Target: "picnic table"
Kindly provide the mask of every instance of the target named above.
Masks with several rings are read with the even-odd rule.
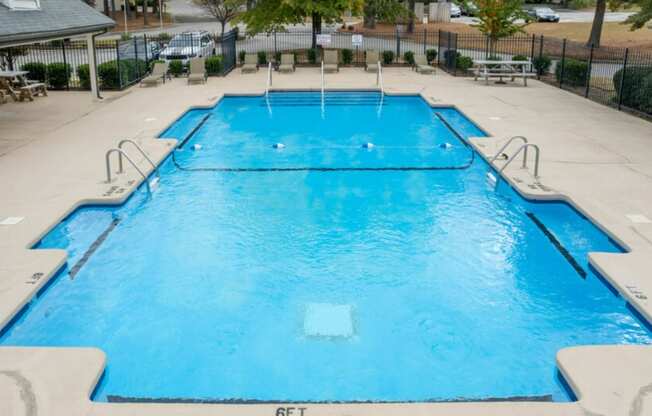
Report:
[[[532,70],[532,62],[529,60],[524,61],[504,60],[474,60],[474,69],[475,75],[474,79],[477,81],[478,78],[484,78],[486,83],[489,84],[489,78],[498,78],[497,83],[504,83],[503,78],[510,78],[513,82],[515,78],[519,77],[523,79],[524,86],[527,86],[527,78],[537,75]]]
[[[33,101],[34,96],[41,95],[47,96],[47,90],[45,84],[27,79],[28,71],[8,71],[4,70],[0,72],[0,91],[7,93],[16,101],[22,101],[26,98],[31,101]]]

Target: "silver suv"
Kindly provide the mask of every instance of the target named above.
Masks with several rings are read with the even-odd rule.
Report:
[[[166,61],[179,60],[186,64],[192,58],[209,56],[214,55],[215,49],[215,44],[209,32],[205,31],[198,31],[194,32],[184,32],[173,37],[168,45],[160,52],[159,58]]]

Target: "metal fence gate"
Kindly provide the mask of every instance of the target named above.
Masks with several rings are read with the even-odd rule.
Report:
[[[223,75],[227,75],[235,67],[237,62],[236,51],[236,43],[238,35],[238,29],[233,29],[222,36],[221,43],[222,69]]]

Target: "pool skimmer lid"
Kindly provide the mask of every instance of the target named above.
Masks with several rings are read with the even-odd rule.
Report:
[[[325,303],[309,303],[306,308],[304,320],[304,335],[312,337],[350,338],[354,332],[352,316],[352,305],[341,305]]]

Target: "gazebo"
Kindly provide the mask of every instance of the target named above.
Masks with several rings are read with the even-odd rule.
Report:
[[[86,40],[90,77],[91,91],[94,97],[99,97],[96,66],[95,45],[94,38],[116,25],[114,21],[86,4],[80,0],[0,0],[0,49],[67,38],[84,36]]]

